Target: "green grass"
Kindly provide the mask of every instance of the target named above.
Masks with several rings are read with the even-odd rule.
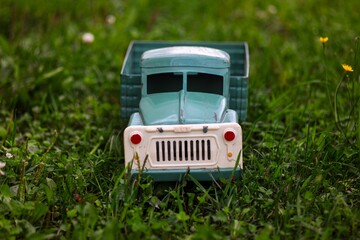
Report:
[[[152,1],[146,0],[124,1],[19,1],[3,0],[0,7],[0,162],[5,162],[4,175],[0,176],[0,239],[259,239],[360,239],[360,112],[359,17],[360,1],[285,1],[275,0],[270,3],[263,1]],[[127,46],[134,39],[157,40],[244,41],[249,42],[251,63],[248,120],[242,124],[244,135],[244,172],[242,180],[234,183],[223,181],[208,184],[200,183],[189,177],[178,183],[158,186],[146,178],[140,182],[130,180],[124,167],[122,152],[122,132],[127,122],[120,118],[119,90],[120,86],[119,74]],[[92,44],[84,44],[80,38],[84,32],[92,32],[96,38]],[[345,72],[341,66],[342,62],[351,65],[354,72]],[[109,14],[116,17],[115,24],[108,24],[105,19]],[[319,40],[321,36],[330,38],[324,45]]]

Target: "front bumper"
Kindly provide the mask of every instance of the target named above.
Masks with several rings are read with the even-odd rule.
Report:
[[[191,176],[201,181],[210,181],[222,178],[237,178],[240,174],[240,170],[243,166],[242,159],[242,133],[241,126],[236,123],[221,123],[219,124],[196,124],[149,126],[130,126],[125,129],[124,136],[125,162],[126,166],[130,166],[132,175],[139,175],[139,171],[142,169],[141,176],[150,176],[156,181],[177,181],[183,177],[189,171]],[[227,140],[224,135],[229,132],[233,133],[233,138]],[[132,136],[138,136],[139,142],[132,143]]]
[[[240,178],[242,174],[242,170],[238,168],[234,171],[234,168],[219,168],[215,169],[163,169],[159,170],[155,169],[144,170],[141,174],[142,178],[145,178],[149,176],[156,182],[166,182],[179,181],[187,174],[191,175],[191,176],[199,181],[211,181],[218,180],[222,178],[227,179],[232,179],[232,180]],[[140,171],[132,169],[131,172],[132,177],[137,178]]]

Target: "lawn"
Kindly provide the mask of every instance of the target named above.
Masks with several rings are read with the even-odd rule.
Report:
[[[89,1],[1,0],[0,10],[0,239],[270,239],[360,239],[360,42],[359,0],[344,1],[310,0],[237,1],[129,0]],[[247,41],[250,49],[249,104],[247,121],[241,123],[244,133],[244,169],[242,179],[234,182],[223,179],[213,183],[202,183],[188,177],[177,183],[157,184],[148,179],[137,181],[130,179],[124,166],[122,136],[127,120],[120,117],[120,73],[127,46],[131,40]]]

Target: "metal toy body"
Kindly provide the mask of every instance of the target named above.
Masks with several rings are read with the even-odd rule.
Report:
[[[130,117],[129,123],[124,133],[125,164],[131,166],[131,172],[134,176],[140,173],[144,176],[149,175],[153,177],[155,181],[177,181],[187,172],[200,181],[210,181],[223,177],[227,178],[240,176],[242,167],[242,129],[238,122],[246,119],[247,103],[248,69],[248,48],[246,43],[200,43],[150,42],[136,41],[130,44],[123,65],[121,76],[121,93],[122,115],[125,119]]]

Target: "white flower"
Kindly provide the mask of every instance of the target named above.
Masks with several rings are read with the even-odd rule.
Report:
[[[14,157],[13,156],[11,153],[6,153],[6,157],[10,159]]]
[[[93,34],[88,32],[86,34],[85,32],[82,36],[82,41],[85,43],[89,44],[93,42],[95,38]]]
[[[277,8],[273,5],[269,5],[268,8],[269,13],[273,14],[273,15],[277,14]]]
[[[108,15],[106,18],[106,23],[110,25],[114,24],[116,20],[115,16],[111,15]]]
[[[1,169],[5,167],[6,165],[6,163],[2,162],[0,162],[0,175],[5,175],[5,174]]]

